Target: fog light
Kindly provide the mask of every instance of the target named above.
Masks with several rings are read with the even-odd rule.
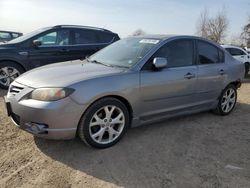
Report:
[[[26,130],[31,133],[34,134],[47,134],[48,132],[47,130],[48,126],[49,125],[36,123],[32,122],[28,122],[30,123],[25,123],[26,127],[27,126]]]

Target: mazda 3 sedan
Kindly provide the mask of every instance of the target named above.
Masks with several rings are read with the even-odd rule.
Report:
[[[240,86],[244,73],[244,65],[236,60],[221,47],[217,44],[201,38],[189,36],[166,36],[152,35],[148,36],[127,38],[114,43],[91,56],[88,59],[49,65],[32,70],[20,76],[12,83],[5,98],[8,115],[18,127],[40,137],[52,139],[71,139],[77,135],[90,146],[101,148],[110,147],[120,140],[128,128],[176,116],[211,110],[220,115],[227,115],[234,109],[237,98],[237,90]]]

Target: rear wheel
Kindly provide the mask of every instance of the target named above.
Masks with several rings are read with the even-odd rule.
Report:
[[[89,145],[93,147],[100,148],[106,148],[111,146],[117,143],[122,137],[126,131],[129,124],[129,114],[128,110],[124,104],[120,101],[114,98],[104,98],[94,103],[84,114],[79,124],[78,130],[78,134],[81,139],[82,140]]]
[[[13,62],[9,62],[5,61],[0,63],[0,87],[3,89],[8,89],[9,85],[14,81],[14,79],[21,75],[24,71],[22,67],[19,65]]]
[[[215,109],[215,113],[221,115],[227,115],[232,112],[236,104],[237,98],[237,91],[235,86],[231,84],[224,89],[219,99],[219,102],[217,108]]]

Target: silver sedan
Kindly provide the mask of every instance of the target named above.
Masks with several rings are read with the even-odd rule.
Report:
[[[85,60],[81,60],[54,64],[35,69],[20,76],[10,85],[8,93],[5,98],[8,115],[18,127],[37,136],[52,139],[71,139],[77,135],[88,144],[94,147],[103,148],[110,147],[120,140],[128,128],[176,116],[211,110],[220,115],[227,115],[234,109],[237,98],[237,90],[240,86],[244,73],[244,66],[235,59],[217,44],[201,38],[190,36],[173,36],[151,35],[153,36],[132,37],[121,40],[103,49]]]

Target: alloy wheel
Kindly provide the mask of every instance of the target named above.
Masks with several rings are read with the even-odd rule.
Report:
[[[233,108],[236,102],[236,94],[234,89],[230,88],[229,88],[224,92],[221,102],[221,108],[224,113],[226,113],[230,112]]]
[[[125,116],[123,112],[119,107],[112,105],[107,105],[109,106],[105,106],[100,109],[96,111],[91,119],[89,127],[89,132],[92,139],[96,142],[100,144],[108,144],[112,142],[118,138],[122,132],[124,128],[125,124]]]
[[[20,73],[16,68],[12,67],[2,67],[0,70],[0,84],[4,86],[7,86],[8,87],[14,80],[16,78],[20,75]]]

